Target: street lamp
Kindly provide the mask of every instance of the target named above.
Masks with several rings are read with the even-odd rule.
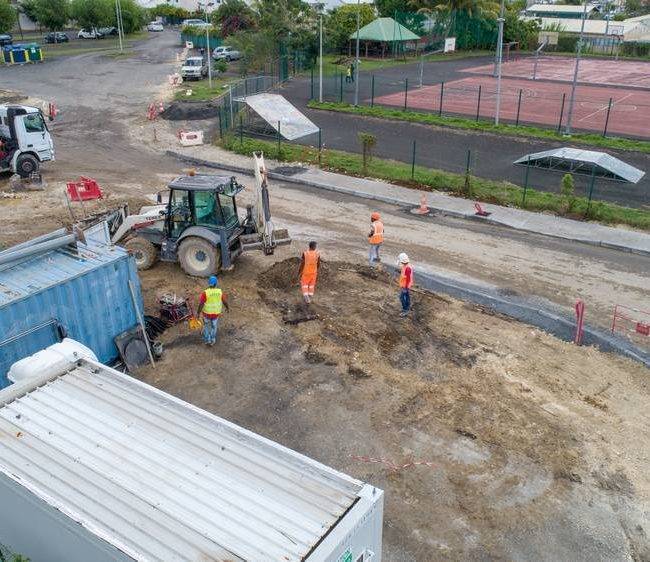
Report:
[[[207,58],[208,68],[209,88],[211,91],[212,87],[212,56],[210,47],[210,43],[209,32],[210,26],[206,25],[206,42]],[[207,6],[207,2],[203,3],[199,2],[199,6],[204,6],[205,22],[209,23],[208,19]]]
[[[504,0],[501,0],[500,11],[500,16],[498,19],[498,33],[497,56],[497,88],[496,97],[495,120],[495,125],[499,125],[501,94],[502,59],[504,26],[504,18],[505,4]]]
[[[567,116],[567,122],[565,131],[566,136],[571,134],[571,129],[573,113],[575,102],[575,97],[581,52],[582,48],[587,8],[587,0],[585,0],[582,17],[581,29],[577,46],[576,58],[573,77],[571,94]]]
[[[320,11],[319,32],[319,102],[322,103],[323,101],[323,18],[322,7],[318,10]]]
[[[359,47],[360,39],[359,41],[360,31],[360,0],[357,0],[357,18],[356,25],[357,23],[356,40],[356,49],[355,72],[356,75],[355,80],[355,84],[354,107],[358,106],[359,90],[359,79],[360,81],[359,70],[360,63],[359,56]]]

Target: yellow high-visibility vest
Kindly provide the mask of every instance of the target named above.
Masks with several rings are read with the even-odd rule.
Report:
[[[218,288],[207,288],[205,290],[206,300],[203,307],[203,312],[207,314],[221,314],[223,305],[222,300],[222,290]]]

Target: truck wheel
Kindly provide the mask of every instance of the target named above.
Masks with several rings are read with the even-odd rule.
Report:
[[[124,246],[135,259],[136,265],[139,270],[145,270],[150,268],[155,264],[158,259],[158,251],[152,242],[141,237],[134,237],[127,241]]]
[[[221,258],[220,248],[214,246],[206,240],[198,237],[189,237],[181,242],[178,254],[180,263],[183,270],[187,275],[198,277],[207,277],[216,273],[220,266]]]
[[[32,173],[37,172],[39,168],[39,162],[37,158],[30,154],[23,154],[18,157],[16,164],[16,173],[21,177],[25,178],[29,177]]]

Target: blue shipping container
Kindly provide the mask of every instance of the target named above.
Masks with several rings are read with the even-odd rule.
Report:
[[[57,342],[65,335],[82,343],[94,351],[100,361],[108,363],[119,356],[113,338],[137,324],[137,316],[127,281],[132,281],[139,309],[143,310],[141,290],[134,260],[122,247],[90,243],[86,246],[79,243],[77,250],[67,247],[52,251],[0,268],[0,389],[10,384],[5,375],[14,362]]]

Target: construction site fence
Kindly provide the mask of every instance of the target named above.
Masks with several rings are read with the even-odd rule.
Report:
[[[373,157],[402,162],[408,171],[402,179],[417,182],[423,172],[448,172],[463,177],[465,184],[457,189],[460,195],[472,197],[476,184],[491,176],[492,155],[474,150],[458,151],[451,156],[439,154],[436,150],[436,140],[434,136],[425,143],[413,138],[400,137],[398,144],[391,132],[384,136],[377,136],[376,144],[372,150]],[[251,111],[234,111],[233,116],[233,125],[230,130],[220,129],[219,140],[228,138],[230,142],[239,143],[243,146],[247,139],[258,139],[273,143],[267,157],[282,160],[288,147],[310,149],[318,155],[317,164],[321,165],[328,149],[337,149],[356,153],[361,157],[363,149],[360,138],[347,136],[348,148],[340,146],[341,136],[338,132],[332,139],[321,129],[316,133],[294,141],[289,141],[283,137],[280,123],[275,127],[259,127],[260,119]],[[548,183],[548,170],[531,165],[513,166],[514,176],[509,178],[511,182],[523,188],[519,200],[513,202],[525,209],[530,189],[562,195],[561,182],[563,175],[558,173],[552,187]],[[616,202],[611,193],[608,180],[596,179],[593,175],[574,174],[575,189],[571,197],[583,197],[589,202],[585,217],[602,201]],[[313,161],[313,158],[299,150],[297,161]],[[554,210],[553,206],[549,204],[548,210]]]
[[[466,117],[476,121],[494,122],[497,96],[496,86],[487,86],[439,82],[433,83],[432,78],[416,68],[409,75],[402,78],[388,78],[366,73],[355,76],[355,80],[360,80],[358,105],[428,113],[440,116]],[[574,111],[572,129],[632,138],[650,138],[650,106],[637,103],[630,104],[610,98],[595,98],[577,94],[573,103]],[[503,87],[500,94],[500,119],[504,122],[516,125],[528,125],[562,131],[567,125],[571,100],[571,84],[567,83],[565,93],[545,93],[542,99],[533,89]],[[342,72],[323,78],[323,102],[354,103],[356,85]],[[318,76],[313,77],[308,85],[310,100],[318,97]],[[629,118],[631,114],[638,116],[644,123]],[[581,119],[586,116],[590,117],[588,123]]]

